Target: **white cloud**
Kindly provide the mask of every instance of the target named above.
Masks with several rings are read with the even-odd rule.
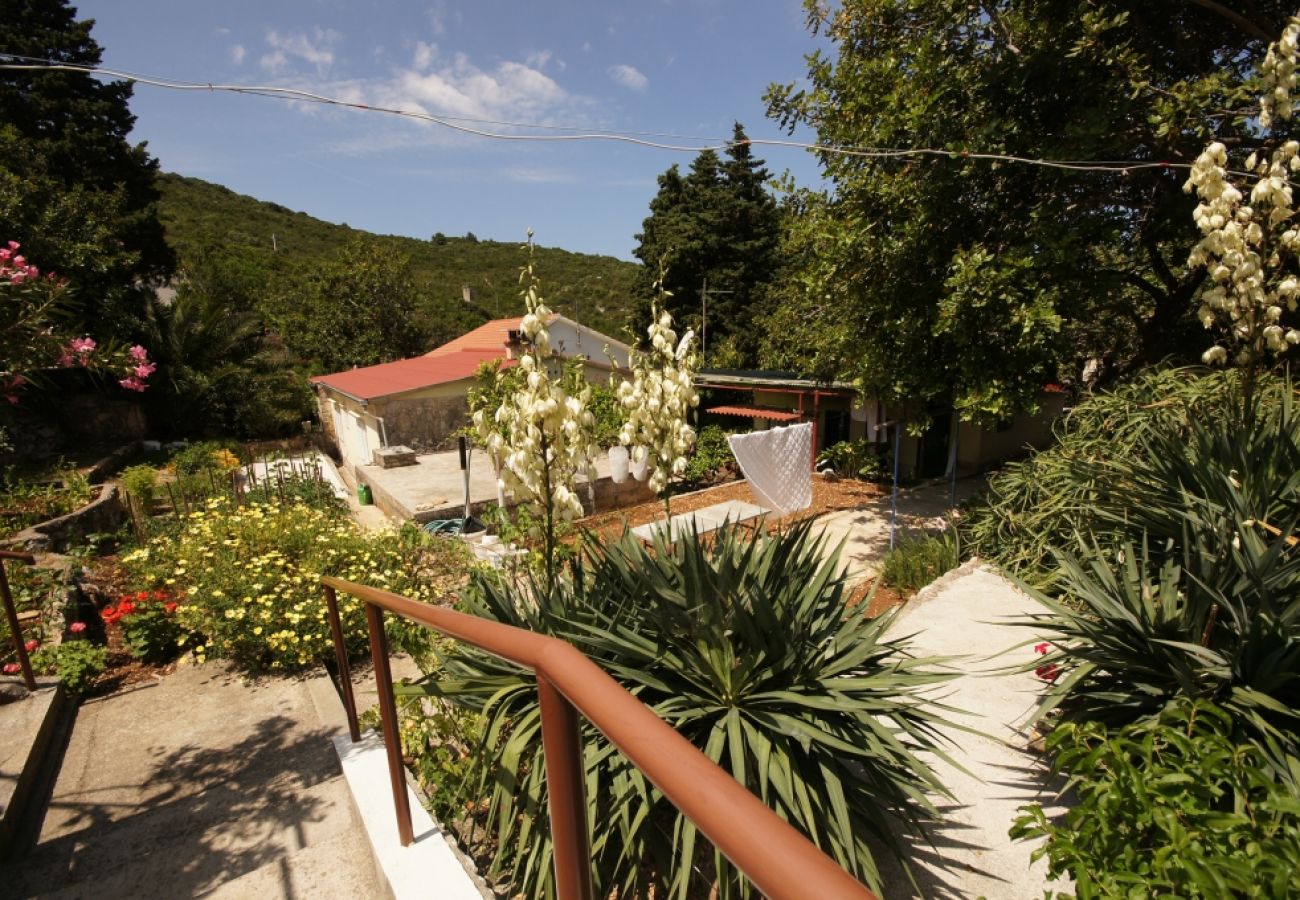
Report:
[[[424,71],[428,69],[436,59],[438,54],[438,49],[437,45],[432,43],[417,42],[414,58],[414,66],[417,71]]]
[[[644,91],[648,85],[647,77],[631,65],[620,64],[611,67],[607,70],[610,77],[623,86],[636,91]]]
[[[390,81],[374,88],[376,99],[383,105],[429,113],[478,118],[535,118],[562,111],[572,98],[557,82],[539,70],[522,63],[506,61],[489,70],[480,69],[464,54],[457,53],[449,62],[442,63],[429,72],[416,69],[401,71]]]
[[[517,182],[539,184],[558,184],[575,183],[580,180],[576,174],[569,171],[523,166],[504,169],[503,175],[508,179]]]
[[[246,55],[246,50],[241,44],[235,44],[230,47],[230,58],[233,64],[240,65],[244,62]]]
[[[267,30],[266,41],[273,51],[261,57],[261,66],[274,75],[287,68],[291,60],[304,62],[315,67],[318,74],[322,74],[332,66],[335,58],[333,49],[343,37],[337,31],[315,27],[310,35],[304,32],[282,34],[274,29]]]

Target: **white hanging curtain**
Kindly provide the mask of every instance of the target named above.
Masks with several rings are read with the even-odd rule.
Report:
[[[811,453],[813,432],[813,422],[749,433],[729,437],[731,449],[759,504],[784,516],[812,505]]]

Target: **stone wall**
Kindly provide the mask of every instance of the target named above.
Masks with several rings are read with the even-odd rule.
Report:
[[[33,526],[4,541],[6,546],[26,552],[41,553],[65,551],[70,547],[83,542],[88,535],[114,532],[126,521],[127,512],[118,487],[115,483],[108,483],[101,486],[95,499],[85,506],[71,513]]]
[[[454,444],[451,433],[469,422],[468,403],[463,393],[455,396],[416,398],[396,398],[371,402],[369,410],[376,416],[383,419],[388,446],[405,445],[419,453],[427,453],[450,449]]]

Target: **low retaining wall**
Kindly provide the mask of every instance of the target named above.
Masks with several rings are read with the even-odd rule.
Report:
[[[89,534],[114,532],[127,520],[127,511],[118,487],[114,482],[100,486],[97,497],[85,506],[68,514],[31,526],[3,542],[4,546],[34,553],[62,552],[83,541]]]
[[[574,489],[581,501],[586,515],[592,515],[652,501],[658,498],[644,482],[638,482],[629,476],[622,484],[616,484],[608,477],[599,478],[593,483],[594,499],[586,483],[579,482]],[[399,520],[413,520],[422,524],[437,519],[460,518],[464,512],[463,501],[436,509],[413,511],[409,510],[390,494],[361,475],[361,481],[370,484],[374,504],[387,514]],[[496,504],[495,498],[470,502],[470,510],[473,515],[480,516],[490,507]]]

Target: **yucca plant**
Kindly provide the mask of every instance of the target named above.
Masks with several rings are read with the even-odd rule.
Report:
[[[628,534],[605,545],[592,540],[550,596],[542,598],[491,573],[479,573],[464,604],[468,612],[569,640],[857,877],[878,888],[879,876],[871,841],[902,858],[891,820],[920,831],[935,811],[930,798],[947,792],[918,752],[942,754],[942,708],[920,692],[948,677],[928,669],[929,660],[910,657],[902,640],[884,638],[891,617],[871,619],[847,607],[848,592],[835,557],[805,522],[782,534],[753,536],[731,528],[647,548]],[[494,868],[524,897],[552,896],[552,872],[539,715],[532,676],[462,644],[443,659],[446,675],[423,689],[487,715],[480,780],[466,787],[488,801],[487,827],[496,841]],[[646,897],[652,886],[678,897],[713,888],[719,897],[748,896],[753,890],[640,773],[587,723],[583,730],[594,873],[599,892]]]
[[[1117,726],[1156,715],[1177,697],[1210,700],[1234,716],[1243,737],[1273,749],[1275,758],[1300,751],[1300,554],[1287,551],[1285,541],[1266,540],[1255,530],[1246,528],[1220,558],[1208,558],[1190,535],[1182,565],[1170,559],[1158,564],[1147,547],[1123,546],[1112,555],[1092,545],[1083,558],[1059,553],[1061,599],[1035,592],[1048,611],[1032,618],[1041,635],[1051,635],[1054,651],[1034,663],[1058,673],[1043,700],[1038,713],[1057,708],[1066,721],[1096,721]],[[1232,582],[1225,572],[1238,573]]]

